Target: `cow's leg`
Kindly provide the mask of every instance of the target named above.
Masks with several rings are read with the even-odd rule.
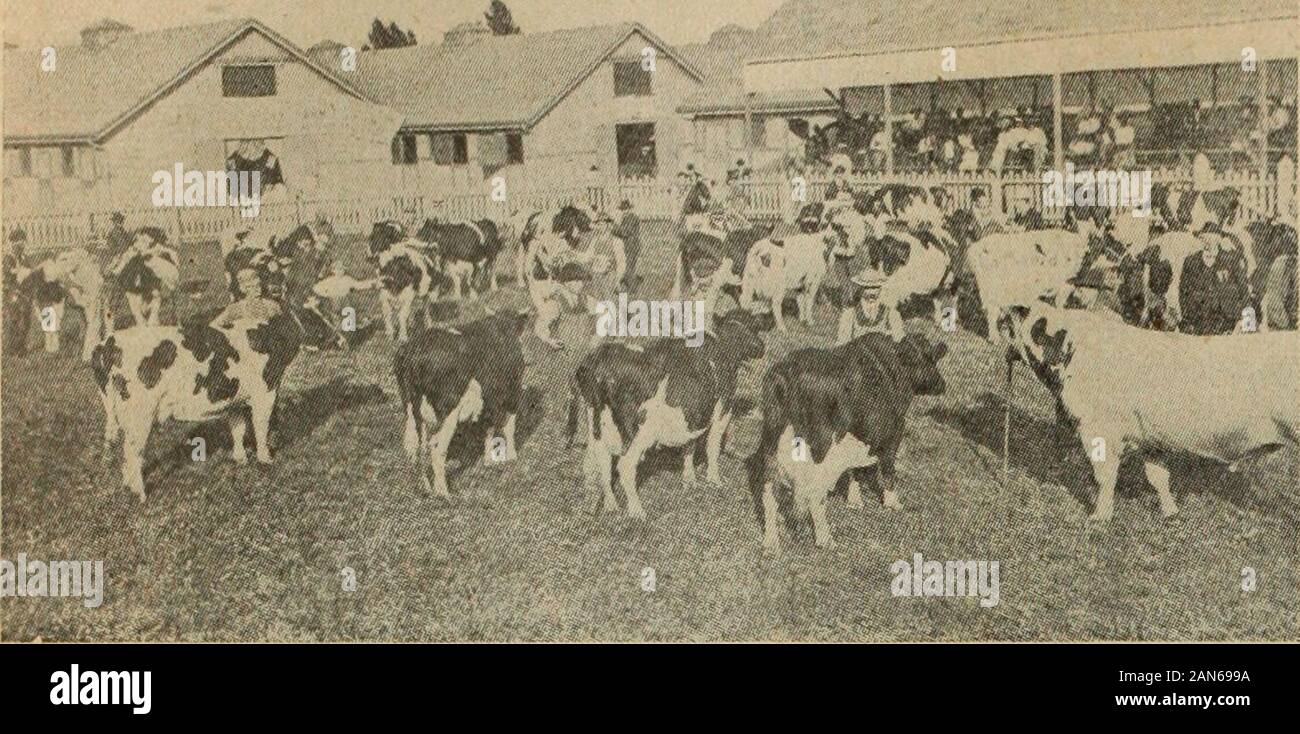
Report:
[[[118,412],[114,405],[115,401],[110,396],[109,392],[115,388],[111,383],[106,385],[105,392],[101,394],[101,400],[105,413],[105,424],[103,440],[103,459],[106,463],[121,434],[121,426],[118,416]]]
[[[430,441],[430,461],[433,474],[433,493],[444,498],[450,498],[446,470],[446,465],[448,450],[456,428],[459,423],[460,414],[459,406],[447,415]]]
[[[1146,459],[1145,464],[1145,473],[1149,482],[1153,485],[1157,492],[1161,508],[1162,514],[1167,518],[1176,514],[1178,509],[1170,489],[1170,473],[1168,469],[1160,464]]]
[[[724,412],[720,403],[715,405],[714,413],[706,440],[707,481],[717,485],[721,485],[720,468],[720,458],[723,444],[732,416],[729,411]]]
[[[242,408],[237,408],[230,414],[228,421],[232,443],[232,458],[236,464],[242,465],[247,463],[247,455],[245,447],[245,438],[249,417]]]
[[[65,301],[61,300],[49,306],[52,312],[54,318],[53,329],[44,331],[45,347],[45,351],[52,354],[58,352],[60,348],[60,336],[61,332],[64,327],[64,317],[66,309]],[[42,327],[44,330],[45,325],[42,313],[37,315],[42,319]]]
[[[396,334],[395,325],[393,321],[395,314],[395,309],[392,295],[386,288],[380,292],[380,302],[384,328],[386,335],[390,341],[395,339]]]
[[[637,470],[645,452],[650,448],[652,441],[648,430],[643,426],[637,433],[633,440],[618,460],[617,465],[621,483],[627,498],[627,512],[630,517],[639,520],[646,520],[646,515],[638,494],[636,484]]]
[[[526,278],[526,268],[528,256],[527,250],[521,246],[516,253],[515,264],[515,269],[516,285],[526,289],[528,285]]]
[[[85,313],[85,332],[83,342],[82,361],[88,362],[93,355],[93,351],[103,337],[104,325],[104,318],[99,293],[93,291],[86,294],[84,298],[83,308]]]
[[[1095,437],[1104,441],[1107,448],[1106,458],[1091,461],[1094,476],[1099,488],[1094,510],[1090,519],[1096,522],[1108,522],[1113,515],[1115,490],[1122,456],[1122,439],[1087,430],[1082,424],[1079,431],[1085,451],[1089,450]]]
[[[764,528],[762,546],[765,554],[774,554],[779,552],[780,544],[777,526],[778,505],[775,496],[775,487],[774,482],[769,480],[765,482],[762,495],[763,521]]]
[[[782,291],[772,298],[771,303],[772,312],[777,330],[785,333],[786,329],[783,314],[783,309],[785,293]]]
[[[399,342],[404,342],[408,341],[408,325],[411,309],[415,298],[415,294],[413,288],[405,288],[397,298],[398,302],[397,327],[397,337]]]
[[[122,414],[123,456],[122,469],[123,485],[134,493],[142,502],[146,499],[143,480],[143,462],[148,439],[154,423],[155,412],[152,408],[146,410],[142,404],[138,410],[131,410]],[[138,406],[120,406],[134,408]]]
[[[692,441],[687,444],[683,450],[683,459],[682,482],[685,487],[691,487],[696,484],[697,479],[695,468],[695,455],[697,447],[696,442]]]
[[[882,455],[879,468],[879,480],[882,490],[882,505],[888,509],[895,510],[901,510],[902,506],[897,494],[896,487],[897,483],[894,468],[891,461],[887,463]]]
[[[272,464],[269,440],[269,429],[276,398],[276,390],[269,390],[259,395],[255,395],[249,400],[257,461],[262,464]]]
[[[846,504],[849,508],[856,509],[864,509],[864,504],[861,492],[860,482],[858,476],[858,472],[854,470],[851,474],[849,483]]]
[[[834,547],[834,542],[832,538],[826,513],[827,501],[827,493],[824,487],[818,487],[815,495],[807,498],[807,509],[812,521],[816,546],[820,548],[829,549]]]
[[[507,460],[512,461],[516,459],[517,455],[515,439],[517,413],[509,413],[503,427],[503,432],[506,444]]]

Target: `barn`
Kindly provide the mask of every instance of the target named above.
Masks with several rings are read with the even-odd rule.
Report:
[[[391,161],[400,171],[404,189],[482,191],[486,180],[500,176],[512,183],[535,181],[540,185],[580,184],[584,180],[653,176],[674,170],[681,146],[690,139],[690,128],[675,109],[705,81],[699,70],[639,22],[506,36],[461,31],[441,44],[360,52],[355,74],[348,77],[363,94],[404,114],[405,121],[391,145]]]
[[[401,122],[397,114],[364,98],[349,82],[314,61],[287,39],[255,19],[236,20],[142,32],[107,19],[82,30],[79,46],[7,51],[4,73],[4,195],[7,208],[18,212],[98,211],[149,207],[153,173],[182,165],[188,170],[212,171],[259,166],[279,176],[288,192],[313,195],[367,165],[387,165],[391,138]]]

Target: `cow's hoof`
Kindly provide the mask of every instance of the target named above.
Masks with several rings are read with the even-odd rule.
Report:
[[[888,509],[897,511],[904,509],[896,494],[890,493],[886,493],[883,498],[882,505]]]
[[[246,454],[241,452],[239,453],[232,453],[232,460],[238,465],[242,466],[248,464],[248,458]]]
[[[816,545],[819,549],[826,550],[834,550],[836,547],[836,542],[830,537],[816,541]]]
[[[1162,508],[1162,516],[1165,521],[1173,523],[1179,521],[1182,516],[1177,508],[1169,509]]]
[[[722,484],[722,480],[719,473],[712,472],[706,475],[706,481],[714,485],[721,486]]]
[[[846,506],[851,509],[858,510],[864,509],[864,501],[859,497],[857,498],[848,498],[846,501]]]
[[[779,541],[774,539],[765,539],[762,544],[762,552],[764,556],[769,558],[778,556],[781,551]]]
[[[1113,512],[1109,511],[1104,512],[1096,511],[1088,517],[1088,524],[1093,526],[1102,527],[1108,525],[1112,517]]]
[[[274,463],[272,457],[269,455],[257,455],[257,462],[261,465],[265,466],[269,466]]]
[[[627,510],[627,514],[630,519],[644,522],[647,518],[646,513],[642,507],[638,506],[633,507],[629,506]]]

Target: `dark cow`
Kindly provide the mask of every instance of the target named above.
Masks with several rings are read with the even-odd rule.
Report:
[[[406,421],[403,446],[417,469],[423,489],[442,497],[449,497],[446,470],[448,448],[459,425],[480,421],[488,427],[484,448],[484,462],[512,460],[516,457],[515,435],[516,419],[521,400],[524,361],[520,337],[529,317],[527,312],[495,314],[471,323],[426,331],[399,348],[394,357],[394,372]],[[422,464],[426,452],[434,475],[432,486]],[[499,434],[505,441],[499,451],[492,444]]]
[[[618,509],[612,490],[612,462],[617,461],[617,471],[627,499],[627,514],[634,519],[646,519],[637,490],[637,469],[648,450],[660,446],[684,448],[683,482],[689,485],[695,482],[695,453],[700,437],[706,433],[707,480],[720,484],[719,461],[725,433],[731,421],[738,374],[743,362],[761,357],[766,349],[748,312],[736,310],[715,319],[715,331],[707,332],[699,347],[690,347],[684,339],[660,339],[642,347],[618,343],[604,343],[586,355],[574,373],[568,419],[568,432],[570,444],[576,432],[580,409],[585,404],[587,424],[584,476],[587,483],[599,485],[604,508],[609,512]]]
[[[710,275],[726,260],[731,261],[733,278],[738,284],[750,250],[755,243],[770,236],[773,228],[769,226],[757,226],[729,232],[722,238],[706,231],[688,231],[683,235],[679,247],[677,274],[674,285],[674,297],[693,292],[696,279]]]
[[[885,507],[900,509],[895,487],[895,459],[904,436],[906,416],[914,395],[941,395],[947,387],[936,365],[948,350],[943,343],[932,344],[919,334],[910,334],[898,343],[886,335],[870,333],[833,349],[810,348],[796,351],[769,369],[764,378],[762,393],[763,428],[759,447],[749,461],[750,480],[763,527],[764,552],[778,552],[776,485],[791,486],[798,515],[811,515],[817,546],[826,547],[833,544],[825,511],[826,497],[845,471],[853,470],[848,499],[850,506],[862,507],[860,482],[868,481],[874,491],[881,491]]]
[[[428,303],[447,282],[439,266],[441,257],[437,247],[418,240],[407,239],[400,225],[393,222],[378,222],[373,226],[370,238],[370,249],[380,284],[380,300],[385,331],[389,338],[405,343],[412,308],[417,299],[421,301],[421,309],[425,326],[433,326]]]
[[[13,290],[6,290],[7,306],[25,314],[36,313],[44,333],[44,345],[47,352],[54,353],[59,351],[66,307],[70,305],[83,313],[85,327],[82,351],[82,361],[88,361],[103,332],[111,326],[104,323],[102,306],[103,280],[96,261],[85,249],[71,249],[59,253],[28,269],[15,261],[7,262],[13,269],[5,274],[6,282],[16,284]],[[21,327],[26,329],[28,316],[21,319]],[[15,318],[15,328],[20,321]]]
[[[124,294],[134,323],[139,324],[157,325],[160,315],[161,303],[165,296],[174,291],[179,282],[179,257],[175,250],[168,246],[166,233],[158,227],[141,227],[134,232],[132,246],[120,256],[108,267],[117,286]]]
[[[269,427],[281,379],[302,345],[302,331],[297,319],[273,302],[251,299],[243,304],[259,303],[263,308],[234,308],[211,325],[200,319],[190,319],[179,327],[138,325],[113,333],[93,350],[91,364],[106,415],[104,442],[106,457],[121,436],[123,485],[144,501],[143,458],[149,436],[155,424],[171,419],[196,422],[223,416],[230,422],[233,459],[242,465],[246,460],[244,442],[246,427],[251,418],[258,462],[270,464]]]
[[[497,287],[496,260],[503,246],[497,225],[488,219],[465,222],[446,222],[435,219],[427,219],[416,235],[416,239],[436,246],[441,256],[441,270],[452,280],[455,296],[459,298],[467,294],[472,298],[476,298],[479,291]]]

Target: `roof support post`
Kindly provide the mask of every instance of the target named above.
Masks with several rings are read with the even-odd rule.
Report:
[[[1261,59],[1258,64],[1257,77],[1257,119],[1256,123],[1260,138],[1259,149],[1260,156],[1259,165],[1259,176],[1261,186],[1265,183],[1268,177],[1269,164],[1268,143],[1269,122],[1268,117],[1268,96],[1269,78],[1268,73],[1269,65],[1267,60]]]
[[[1063,174],[1064,170],[1063,123],[1063,106],[1062,75],[1059,71],[1052,74],[1052,85],[1053,99],[1052,103],[1053,147],[1053,165],[1055,170]]]
[[[745,145],[746,157],[746,165],[752,169],[753,165],[753,146],[754,142],[753,113],[754,92],[746,92],[744,104]]]
[[[887,83],[883,86],[884,96],[884,105],[886,148],[886,174],[891,176],[894,172],[894,149],[893,118],[892,85]]]

